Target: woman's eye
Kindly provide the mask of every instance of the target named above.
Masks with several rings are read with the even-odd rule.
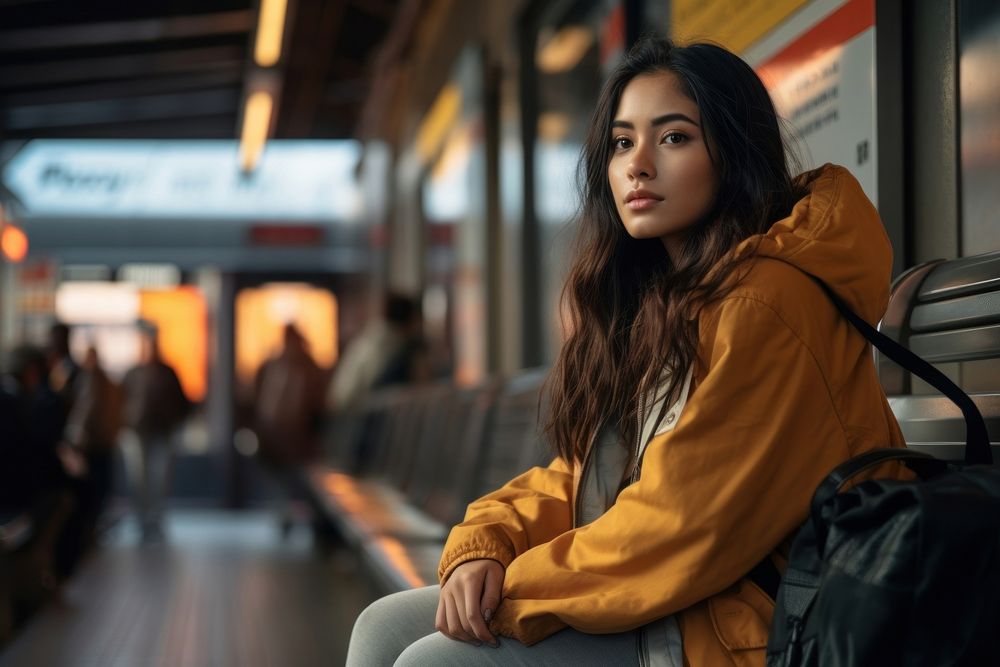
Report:
[[[613,139],[613,147],[617,150],[622,150],[631,147],[632,143],[630,139],[626,137],[617,137]]]
[[[684,142],[688,138],[683,133],[677,132],[671,132],[664,135],[663,142],[671,144],[679,144]]]

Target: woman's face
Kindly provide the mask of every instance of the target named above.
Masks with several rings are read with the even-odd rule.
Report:
[[[628,234],[636,239],[659,238],[676,264],[684,232],[708,213],[714,201],[717,179],[700,127],[700,116],[697,104],[681,92],[677,76],[669,71],[636,76],[625,87],[613,119],[609,141],[613,143],[612,156],[608,168],[608,177],[619,215]]]

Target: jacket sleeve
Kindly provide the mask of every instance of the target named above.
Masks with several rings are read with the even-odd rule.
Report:
[[[838,388],[830,387],[811,351],[772,307],[751,298],[730,296],[717,306],[715,323],[707,336],[703,325],[700,353],[707,366],[675,429],[654,439],[646,448],[639,481],[622,490],[615,503],[601,518],[582,528],[571,530],[518,555],[506,570],[503,598],[491,625],[496,632],[531,645],[567,625],[588,633],[623,632],[676,612],[717,593],[738,581],[805,519],[812,492],[831,468],[848,457],[848,440],[830,397]]]
[[[572,526],[571,504],[573,477],[571,469],[562,458],[556,458],[546,468],[534,467],[497,490],[475,501],[468,506],[464,521],[452,529],[445,545],[439,567],[439,580],[444,583],[456,567],[466,561],[486,558],[496,560],[506,567],[519,555],[569,530]]]

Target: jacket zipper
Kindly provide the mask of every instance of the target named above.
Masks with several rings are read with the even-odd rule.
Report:
[[[635,449],[635,454],[633,458],[633,462],[632,471],[630,472],[628,484],[630,485],[634,483],[638,480],[638,474],[640,466],[640,457],[642,449],[642,445],[644,426],[644,416],[646,405],[646,396],[644,393],[640,398],[639,409],[637,415],[637,431]]]
[[[579,523],[582,512],[582,488],[585,483],[592,458],[592,453],[597,439],[601,432],[601,428],[597,428],[599,429],[592,435],[581,464],[581,473],[574,491],[575,495],[573,522],[573,528],[579,527]]]

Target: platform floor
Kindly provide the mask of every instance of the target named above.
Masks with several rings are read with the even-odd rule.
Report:
[[[343,664],[353,619],[368,602],[368,590],[347,556],[321,555],[313,549],[309,528],[300,525],[282,542],[274,513],[179,510],[168,515],[166,543],[142,547],[128,519],[112,531],[65,588],[60,600],[35,617],[0,655],[0,667],[48,666],[99,667],[281,667]]]

